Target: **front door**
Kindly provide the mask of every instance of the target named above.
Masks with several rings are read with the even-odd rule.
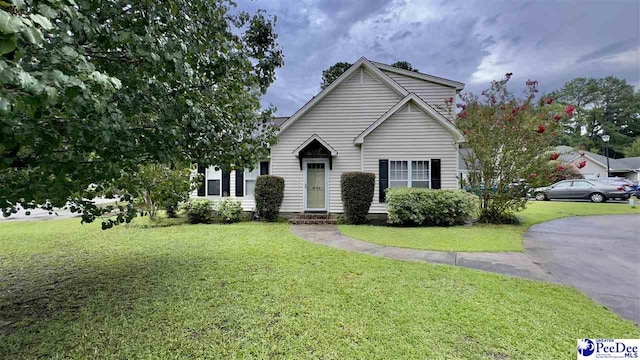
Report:
[[[306,165],[306,210],[326,210],[326,167],[324,162],[308,162]]]

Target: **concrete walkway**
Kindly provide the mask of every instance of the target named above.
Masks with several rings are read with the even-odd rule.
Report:
[[[341,234],[335,225],[291,225],[292,232],[298,236],[313,243],[329,246],[340,249],[373,255],[375,256],[401,260],[429,262],[470,268],[512,276],[535,280],[558,283],[556,279],[540,267],[525,253],[512,252],[506,253],[481,253],[459,252],[448,252],[420,250],[379,245],[351,238]]]

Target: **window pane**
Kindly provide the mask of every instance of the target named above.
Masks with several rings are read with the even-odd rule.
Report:
[[[412,187],[415,188],[429,188],[429,181],[414,181],[416,180],[412,181]]]
[[[407,181],[390,181],[390,187],[407,187],[408,183]]]
[[[246,195],[249,196],[253,196],[254,194],[254,192],[256,180],[246,180],[245,189]]]
[[[412,161],[412,185],[416,181],[425,181],[428,183],[430,179],[429,170],[429,161]],[[423,185],[419,186],[411,185],[414,187],[424,187]]]
[[[221,180],[208,180],[207,183],[207,195],[218,196],[220,195],[220,192]]]

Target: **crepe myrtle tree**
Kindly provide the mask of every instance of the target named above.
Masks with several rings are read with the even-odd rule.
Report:
[[[248,167],[263,157],[275,137],[275,132],[269,125],[275,108],[261,108],[260,99],[275,78],[275,69],[283,65],[283,55],[276,42],[275,19],[262,11],[251,14],[236,10],[233,2],[226,0],[184,0],[162,1],[120,0],[49,0],[0,0],[0,184],[0,208],[7,217],[19,207],[52,209],[68,204],[72,211],[82,213],[82,222],[90,222],[113,208],[98,208],[89,200],[110,188],[119,188],[127,206],[120,207],[117,217],[105,220],[103,228],[130,220],[134,213],[129,177],[142,164],[194,163],[222,167]]]
[[[543,172],[548,165],[549,155],[563,117],[572,116],[575,108],[571,106],[567,107],[563,113],[557,113],[551,110],[552,98],[537,98],[537,81],[528,80],[523,97],[514,96],[508,89],[507,85],[512,74],[508,72],[501,81],[493,81],[490,88],[482,92],[481,96],[466,94],[461,96],[463,103],[457,106],[461,109],[455,122],[466,138],[466,146],[470,149],[462,158],[470,172],[465,185],[480,197],[480,208],[479,221],[486,223],[510,223],[518,221],[513,212],[524,208],[526,201],[527,182]]]

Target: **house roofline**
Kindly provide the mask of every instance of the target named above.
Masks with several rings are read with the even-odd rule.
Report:
[[[373,61],[371,61],[374,65],[383,70],[396,73],[402,75],[440,84],[446,86],[455,88],[459,92],[465,87],[464,83],[453,80],[443,78],[431,75],[399,68],[394,67],[386,64]]]
[[[364,67],[402,96],[406,96],[410,93],[369,61],[364,57],[362,57],[327,87],[311,99],[302,107],[280,126],[279,134],[281,134],[301,117],[305,114],[347,79],[357,71],[360,67]]]

